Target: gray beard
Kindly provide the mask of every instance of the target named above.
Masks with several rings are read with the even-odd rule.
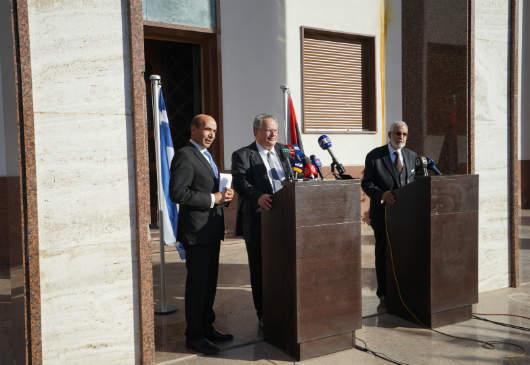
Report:
[[[396,145],[391,139],[390,141],[390,145],[396,150],[398,150],[404,147],[405,147],[406,143],[407,142],[403,142]]]

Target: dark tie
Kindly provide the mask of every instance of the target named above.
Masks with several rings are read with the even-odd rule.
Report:
[[[267,152],[267,161],[270,168],[270,170],[272,178],[273,192],[280,190],[282,186],[281,181],[272,158],[272,154],[271,152]]]
[[[394,153],[396,157],[395,163],[398,173],[401,173],[403,168],[403,166],[400,157],[400,153],[397,151],[394,152]]]
[[[217,167],[211,155],[208,151],[209,150],[204,150],[203,154],[207,157],[214,172],[214,174],[217,180],[219,177],[219,175]]]

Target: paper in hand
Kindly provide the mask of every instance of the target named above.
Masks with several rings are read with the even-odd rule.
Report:
[[[224,173],[220,173],[219,180],[219,191],[222,192],[224,191],[224,188],[230,188],[232,183],[232,175],[230,174]]]

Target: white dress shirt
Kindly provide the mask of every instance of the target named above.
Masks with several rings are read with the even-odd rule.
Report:
[[[274,186],[273,181],[271,170],[271,166],[269,166],[267,155],[270,151],[272,161],[275,166],[273,166],[276,170],[281,181],[285,180],[285,173],[279,157],[276,152],[274,148],[268,150],[262,146],[256,141],[257,148],[267,170],[267,175],[272,186]]]

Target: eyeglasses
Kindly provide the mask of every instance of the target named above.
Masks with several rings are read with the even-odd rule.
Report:
[[[273,134],[278,134],[278,129],[259,129],[262,131],[266,132],[268,134],[272,133]]]
[[[395,134],[399,136],[408,136],[408,133],[406,132],[392,132]]]

